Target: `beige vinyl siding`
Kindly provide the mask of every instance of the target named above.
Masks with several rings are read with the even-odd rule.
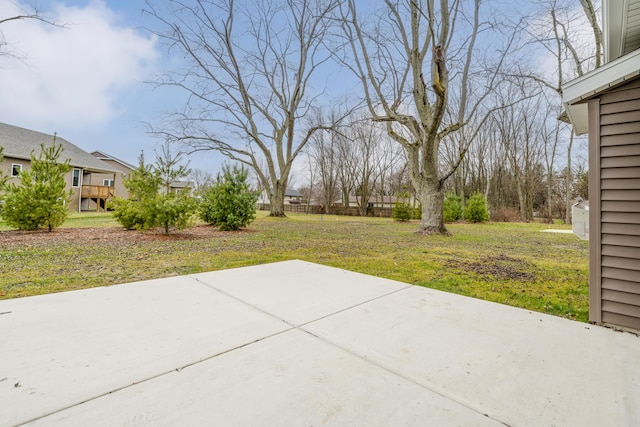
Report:
[[[599,101],[600,109],[599,126],[600,143],[599,152],[600,180],[599,184],[600,206],[600,236],[592,243],[599,245],[598,251],[594,251],[599,259],[601,276],[600,289],[591,289],[600,293],[601,300],[600,311],[600,322],[640,329],[640,78],[602,95]]]

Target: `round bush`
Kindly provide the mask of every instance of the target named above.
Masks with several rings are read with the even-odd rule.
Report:
[[[250,191],[247,181],[248,173],[246,169],[234,167],[224,167],[222,176],[218,175],[216,183],[205,192],[200,203],[200,216],[202,220],[223,230],[236,230],[245,227],[255,219],[257,193]]]
[[[405,202],[396,202],[392,214],[394,220],[402,222],[408,222],[412,217],[412,210],[409,204]]]
[[[444,200],[443,209],[443,217],[445,222],[452,222],[460,220],[462,217],[463,210],[462,209],[462,198],[453,194],[448,194]]]
[[[474,223],[478,223],[487,221],[489,217],[488,209],[485,197],[482,193],[476,193],[468,200],[464,212],[466,220]]]

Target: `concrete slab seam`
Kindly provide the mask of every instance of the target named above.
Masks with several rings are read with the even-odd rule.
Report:
[[[213,359],[226,354],[249,346],[277,336],[297,328],[292,327],[260,338],[225,350],[210,356],[204,357],[196,361],[188,363],[176,368],[156,374],[144,379],[137,381],[131,383],[83,400],[56,410],[28,420],[15,425],[15,427],[23,426],[36,421],[65,411],[72,408],[101,398],[109,395],[135,386],[182,370]]]
[[[305,325],[315,322],[369,303],[411,288],[414,286],[409,284],[404,287],[386,293],[369,299],[322,316],[299,324],[295,324],[276,315],[258,306],[251,304],[243,299],[230,294],[218,288],[214,285],[205,282],[193,276],[187,276],[190,278],[205,286],[215,290],[220,293],[264,314],[281,321],[294,328],[299,328]]]
[[[315,334],[304,328],[306,326],[338,314],[398,293],[411,290],[415,286],[409,284],[405,287],[389,292],[334,312],[313,320],[296,325],[242,299],[229,294],[211,284],[201,281],[197,277],[189,276],[196,281],[244,304],[265,314],[281,321],[289,325],[294,329],[297,329],[323,342],[362,360],[368,363],[431,392],[456,403],[506,426],[511,426],[506,422],[473,407],[469,402],[460,401],[457,397],[446,394],[432,387],[431,385],[422,383],[410,378],[395,370],[371,360],[364,355],[355,352],[323,337]]]
[[[30,423],[56,414],[103,397],[169,374],[180,371],[186,368],[208,361],[217,357],[234,351],[263,341],[293,330],[298,329],[304,333],[309,334],[309,332],[300,328],[300,326],[315,322],[362,305],[385,297],[410,288],[413,286],[411,285],[384,294],[353,305],[299,325],[297,325],[282,318],[259,307],[255,306],[244,300],[228,293],[212,285],[202,281],[195,277],[188,275],[187,277],[195,282],[223,295],[264,314],[274,319],[285,323],[289,328],[234,347],[207,357],[202,358],[196,361],[188,363],[176,368],[156,374],[135,382],[108,391],[83,400],[17,424],[16,426],[22,426]]]
[[[373,360],[348,348],[338,344],[322,336],[316,334],[300,326],[300,330],[325,343],[339,349],[383,370],[420,387],[469,409],[479,414],[489,418],[508,427],[512,426],[508,423],[475,407],[469,402],[458,399],[457,396],[445,393],[440,390],[435,388],[429,383],[424,383],[409,377],[400,372]],[[316,321],[304,323],[306,325],[316,322]]]
[[[318,322],[322,320],[333,316],[353,309],[361,306],[387,297],[407,290],[413,287],[413,285],[407,285],[407,286],[370,299],[353,305],[336,311],[334,312],[306,322],[302,323],[298,326],[302,331],[307,332],[309,331],[302,329],[303,327],[312,323]]]

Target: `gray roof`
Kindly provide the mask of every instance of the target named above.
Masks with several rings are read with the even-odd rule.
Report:
[[[54,136],[18,127],[3,123],[0,123],[0,145],[4,150],[4,156],[8,158],[26,159],[30,159],[31,152],[35,150],[36,155],[39,153],[40,145],[51,146]],[[63,160],[69,159],[71,166],[98,172],[118,172],[107,164],[76,146],[62,138],[56,136],[56,142],[62,145],[63,151],[62,156]]]
[[[120,164],[123,166],[132,170],[136,170],[136,166],[134,166],[109,154],[105,153],[106,152],[96,150],[91,153],[91,155],[98,158],[102,160],[110,160]]]
[[[170,187],[178,189],[179,188],[187,188],[192,186],[192,182],[190,181],[175,181],[170,184]]]

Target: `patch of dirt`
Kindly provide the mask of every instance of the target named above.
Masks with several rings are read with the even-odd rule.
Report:
[[[148,230],[144,231],[128,230],[118,227],[96,228],[58,228],[50,232],[46,230],[22,231],[13,230],[0,232],[0,245],[4,246],[41,244],[52,243],[51,244],[84,241],[104,241],[129,243],[174,240],[198,240],[216,238],[222,238],[239,233],[249,233],[253,230],[244,230],[233,232],[224,232],[207,225],[200,225],[182,230],[172,229],[169,234],[164,234],[164,230]]]
[[[513,280],[527,282],[532,281],[536,279],[535,275],[529,272],[518,269],[518,264],[525,265],[524,261],[503,254],[491,257],[481,262],[469,262],[458,259],[450,259],[445,264],[446,267],[454,268],[481,275],[488,275],[500,279]]]

